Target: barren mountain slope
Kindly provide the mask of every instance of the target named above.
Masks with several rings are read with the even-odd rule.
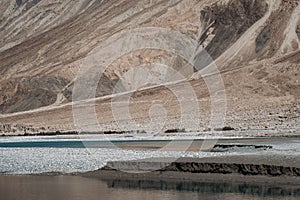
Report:
[[[33,110],[28,112],[3,115],[0,119],[1,124],[19,124],[36,127],[32,132],[44,127],[50,130],[75,130],[71,104],[63,105],[71,101],[76,73],[86,57],[93,49],[113,35],[123,30],[131,30],[144,27],[168,28],[182,33],[192,41],[197,43],[196,47],[187,46],[185,51],[196,52],[194,59],[198,71],[184,73],[184,77],[191,77],[189,82],[196,92],[200,106],[201,118],[199,123],[202,129],[209,129],[210,101],[208,89],[200,75],[209,74],[206,67],[211,61],[203,60],[206,51],[213,58],[221,73],[224,82],[227,99],[227,112],[226,125],[239,129],[290,129],[295,132],[299,129],[299,103],[300,85],[299,80],[300,42],[300,5],[298,0],[195,0],[149,1],[145,0],[131,1],[112,0],[107,1],[37,1],[1,1],[1,5],[0,36],[0,91],[0,109],[3,114],[8,113]],[[131,90],[130,86],[137,77],[125,80],[122,76],[136,66],[143,66],[153,62],[171,66],[176,70],[183,71],[187,61],[177,55],[173,55],[169,52],[147,49],[133,52],[129,55],[124,55],[112,63],[101,78],[96,96],[110,95],[114,89],[120,92]],[[134,119],[143,123],[149,122],[149,109],[153,102],[162,103],[167,111],[168,122],[164,128],[176,127],[180,114],[177,98],[162,86],[134,93],[130,110]],[[109,98],[96,100],[96,110],[103,129],[119,129],[114,122]],[[172,86],[178,90],[185,89],[180,82]],[[151,69],[154,74],[160,74],[160,67]],[[130,120],[124,119],[123,123],[131,129]],[[35,111],[33,109],[48,106]],[[146,125],[139,128],[144,130]],[[115,87],[117,82],[121,84]]]

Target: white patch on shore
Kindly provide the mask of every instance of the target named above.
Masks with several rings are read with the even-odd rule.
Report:
[[[0,148],[0,173],[13,174],[34,174],[50,172],[59,172],[63,173],[82,172],[96,170],[104,166],[109,161],[114,161],[131,160],[158,157],[176,157],[180,156],[185,157],[200,157],[221,155],[225,155],[229,153],[190,152],[172,152],[150,151],[115,150],[109,149],[93,149],[93,155],[91,155],[87,149],[83,148]]]

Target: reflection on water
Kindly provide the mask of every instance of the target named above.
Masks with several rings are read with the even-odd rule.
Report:
[[[253,195],[261,197],[268,197],[266,196],[275,197],[282,197],[289,196],[300,197],[300,187],[293,188],[274,186],[243,184],[216,183],[200,182],[177,182],[155,181],[146,181],[142,180],[138,181],[138,180],[133,181],[119,180],[106,180],[108,187],[114,188],[118,188],[150,190],[159,190],[166,191],[170,190],[177,191],[184,191],[201,193],[205,194],[206,193],[210,194],[229,193],[235,193],[240,194]]]
[[[0,176],[0,191],[1,199],[8,200],[48,200],[52,199],[77,200],[85,199],[94,200],[110,200],[129,199],[136,200],[140,199],[151,200],[157,199],[176,200],[190,199],[188,200],[209,199],[221,199],[226,200],[245,199],[243,200],[261,199],[265,200],[278,199],[297,200],[300,196],[300,187],[269,186],[243,185],[224,183],[211,183],[189,182],[176,182],[154,181],[140,181],[108,180],[104,181],[91,178],[86,178],[75,176]]]

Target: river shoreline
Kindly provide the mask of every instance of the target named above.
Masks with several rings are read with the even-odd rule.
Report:
[[[49,172],[42,173],[17,175],[18,176],[77,176],[101,179],[106,180],[159,180],[170,180],[177,181],[181,180],[192,181],[209,181],[247,183],[274,183],[300,186],[300,157],[298,152],[299,144],[299,137],[271,137],[269,138],[235,138],[227,139],[223,138],[218,140],[213,148],[202,152],[199,150],[205,140],[196,140],[191,143],[186,153],[187,157],[168,157],[160,152],[160,148],[168,144],[171,140],[132,140],[127,138],[127,140],[119,140],[114,143],[124,154],[128,151],[134,154],[144,152],[157,153],[156,157],[141,159],[141,157],[116,159],[113,161],[107,158],[106,161],[94,170],[68,172],[44,169]],[[62,155],[62,153],[69,155],[75,151],[80,152],[78,147],[72,148],[60,147],[54,148],[47,146],[36,148],[33,146],[37,143],[46,142],[49,138],[40,137],[42,138],[31,140],[31,147],[20,148],[19,143],[24,144],[23,139],[13,141],[15,146],[11,148],[2,148],[13,152],[15,147],[19,153],[32,149],[33,150],[28,152],[36,154],[37,148],[44,156],[47,151],[51,155]],[[82,154],[82,156],[76,155],[75,160],[70,161],[78,164],[81,158],[85,158],[89,154]],[[104,152],[108,153],[117,150],[111,149],[102,149],[98,146],[95,151]],[[54,140],[50,138],[49,142],[61,144],[60,142],[66,138],[58,138]],[[67,138],[66,143],[79,142],[81,138],[74,139]],[[2,173],[1,176],[17,176],[12,173]],[[187,140],[177,140],[174,146],[180,146],[180,143]],[[59,159],[56,161],[62,164],[64,163]],[[43,165],[48,163],[46,159]],[[62,157],[63,160],[69,157]],[[5,145],[8,141],[3,141]],[[176,148],[172,150],[176,153]]]
[[[299,158],[295,157],[294,160],[283,160],[284,156],[272,156],[261,158],[257,156],[250,156],[246,158],[239,156],[225,157],[199,158],[195,159],[191,158],[182,158],[172,162],[167,162],[173,158],[160,158],[130,161],[124,161],[110,162],[104,167],[96,171],[79,174],[81,176],[103,179],[134,180],[171,180],[176,181],[180,180],[193,181],[207,181],[212,182],[216,181],[221,182],[248,183],[272,184],[274,183],[300,186],[300,165]],[[280,161],[283,165],[279,165]]]

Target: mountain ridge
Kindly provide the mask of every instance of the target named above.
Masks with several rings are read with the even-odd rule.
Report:
[[[299,76],[300,12],[299,0],[283,0],[279,1],[267,0],[262,1],[230,0],[217,1],[213,0],[155,1],[54,1],[27,1],[5,1],[1,2],[2,14],[0,24],[1,35],[0,40],[0,69],[2,76],[0,80],[0,99],[1,123],[16,123],[27,124],[39,127],[45,127],[45,116],[54,113],[52,117],[58,118],[59,113],[67,111],[65,122],[50,122],[50,130],[74,130],[74,124],[69,103],[72,99],[72,92],[77,72],[87,55],[99,44],[119,32],[137,28],[151,27],[166,28],[177,31],[198,42],[198,46],[206,50],[199,50],[194,60],[200,70],[209,64],[200,59],[206,51],[211,56],[219,70],[224,81],[228,105],[227,124],[231,124],[238,129],[253,129],[251,124],[260,123],[259,127],[265,129],[291,125],[294,131],[299,128],[295,121],[299,116]],[[143,50],[123,57],[113,63],[100,79],[101,84],[96,93],[96,98],[112,94],[117,83],[121,83],[118,92],[126,92],[131,82],[122,78],[133,67],[158,62],[171,66],[177,70],[186,65],[186,61],[165,51]],[[172,99],[165,89],[151,89],[135,92],[135,105],[133,109],[133,118],[140,119],[148,115],[147,110],[152,99]],[[197,73],[187,72],[188,81],[197,91],[198,100],[207,102],[201,112],[209,117],[209,95],[202,76],[205,69]],[[106,124],[114,123],[110,111],[101,105],[109,100],[96,100],[97,110],[108,115],[99,118],[100,122]],[[179,114],[173,106],[167,106],[170,119],[175,121]],[[284,121],[271,115],[274,111],[281,115],[288,112],[289,118]],[[245,114],[253,109],[254,123],[248,121],[252,117]],[[148,96],[148,104],[139,103]],[[145,111],[140,114],[136,113],[135,109]],[[206,119],[203,127],[209,127]],[[11,41],[18,41],[14,45]],[[153,72],[158,73],[154,67]],[[36,15],[41,17],[36,20]],[[173,86],[179,87],[180,83]],[[48,20],[47,24],[42,20]],[[108,125],[109,129],[115,129]],[[259,111],[265,109],[270,111]],[[11,34],[15,30],[16,34]]]

